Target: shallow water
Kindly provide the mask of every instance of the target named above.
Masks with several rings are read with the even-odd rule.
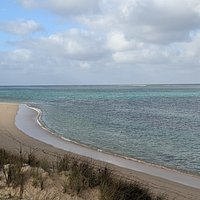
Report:
[[[166,166],[196,173],[200,173],[200,85],[149,85],[144,87],[130,86],[59,86],[37,87],[0,87],[0,101],[21,102],[30,104],[41,109],[43,113],[42,120],[49,129],[67,138],[111,152],[131,157]]]

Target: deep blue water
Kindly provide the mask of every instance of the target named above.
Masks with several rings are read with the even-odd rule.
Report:
[[[51,130],[67,138],[114,153],[140,159],[145,161],[192,172],[200,173],[200,85],[157,85],[137,86],[59,86],[0,87],[0,101],[19,102],[28,103],[43,110],[42,120],[45,125]]]

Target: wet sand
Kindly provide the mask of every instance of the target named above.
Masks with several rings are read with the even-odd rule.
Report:
[[[175,198],[179,200],[194,199],[199,199],[200,195],[200,178],[175,171],[155,166],[135,160],[131,160],[109,154],[92,149],[85,146],[73,143],[62,139],[42,128],[37,122],[37,112],[24,105],[10,104],[0,104],[0,147],[15,152],[19,152],[19,144],[22,143],[24,152],[30,151],[30,148],[36,152],[39,157],[46,157],[48,152],[48,156],[52,157],[58,154],[62,155],[67,152],[72,152],[78,155],[76,157],[86,158],[86,157],[90,158],[92,162],[101,162],[105,163],[119,174],[130,179],[139,181],[148,186],[154,191],[160,193],[166,193],[171,198]]]

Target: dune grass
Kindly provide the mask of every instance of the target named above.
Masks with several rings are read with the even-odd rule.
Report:
[[[157,196],[152,193],[149,188],[142,186],[142,184],[137,182],[129,182],[125,180],[121,180],[115,175],[113,175],[109,169],[104,167],[100,168],[91,164],[91,163],[79,160],[66,155],[58,159],[56,163],[50,163],[46,160],[38,160],[35,155],[31,152],[27,157],[23,156],[20,152],[18,156],[7,152],[3,149],[0,149],[0,171],[3,171],[4,176],[8,187],[19,187],[20,190],[19,199],[22,199],[25,185],[28,180],[32,177],[33,179],[33,183],[35,186],[39,185],[40,189],[44,191],[45,187],[44,180],[37,170],[42,169],[50,175],[59,176],[59,174],[64,173],[66,174],[66,180],[61,184],[63,188],[63,193],[81,195],[82,192],[88,189],[98,188],[100,192],[99,200],[166,200],[165,196]],[[32,167],[35,171],[24,172],[22,169],[24,165]]]

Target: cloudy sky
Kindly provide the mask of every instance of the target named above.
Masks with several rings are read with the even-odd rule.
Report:
[[[0,10],[0,85],[63,84],[132,84],[155,83],[200,83],[200,0],[194,0],[77,0],[2,0]]]

